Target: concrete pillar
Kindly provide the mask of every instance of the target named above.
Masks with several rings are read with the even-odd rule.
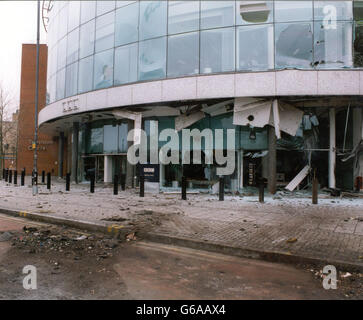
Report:
[[[268,135],[269,139],[268,150],[268,190],[270,194],[275,194],[276,192],[276,139],[275,130],[273,126],[269,126],[269,130]]]
[[[78,142],[79,128],[79,124],[78,122],[74,122],[73,124],[72,137],[72,158],[71,177],[71,181],[78,183],[78,177],[77,173],[78,169]]]
[[[104,183],[112,183],[112,156],[109,156],[105,155],[104,158]]]
[[[60,132],[59,138],[58,151],[58,175],[61,179],[63,176],[63,168],[64,150],[64,132]]]
[[[336,166],[336,113],[335,108],[330,108],[329,111],[329,135],[330,139],[329,152],[329,187],[332,188],[336,188],[335,170]]]

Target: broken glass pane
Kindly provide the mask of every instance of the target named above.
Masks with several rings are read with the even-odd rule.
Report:
[[[270,25],[246,26],[242,26],[237,29],[237,70],[264,70],[273,69],[274,63],[273,25],[269,24]]]
[[[356,21],[363,20],[363,1],[354,1],[353,4],[353,10],[354,20]]]
[[[313,60],[312,47],[312,41],[313,37],[312,28],[312,23],[307,22],[305,23],[280,23],[275,25],[275,41],[276,59],[275,64],[276,68],[283,68],[287,67],[294,68],[310,68]]]
[[[355,22],[354,31],[354,67],[363,67],[363,21],[358,21],[360,22]]]
[[[336,27],[332,28],[322,22],[315,22],[314,29],[314,66],[318,68],[343,68],[352,66],[352,22],[336,22]]]
[[[247,24],[268,23],[273,21],[273,1],[236,1],[236,25]]]

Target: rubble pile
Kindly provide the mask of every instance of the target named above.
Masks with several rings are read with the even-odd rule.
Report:
[[[108,258],[113,256],[113,250],[117,248],[120,244],[127,241],[126,237],[115,237],[99,234],[86,234],[79,231],[58,227],[49,227],[37,228],[24,226],[23,232],[14,234],[11,240],[14,247],[30,254],[55,252],[54,253],[61,253],[74,258],[74,260],[80,260],[82,256],[95,257],[99,260]],[[131,239],[136,240],[135,236]]]

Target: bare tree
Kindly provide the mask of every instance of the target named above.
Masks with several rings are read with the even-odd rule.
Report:
[[[10,107],[12,100],[12,98],[10,92],[5,89],[4,85],[0,82],[0,155],[1,159],[0,164],[0,169],[4,168],[5,159],[4,136],[7,136],[8,131],[12,130],[12,126],[8,125],[6,119],[7,121],[10,111]]]

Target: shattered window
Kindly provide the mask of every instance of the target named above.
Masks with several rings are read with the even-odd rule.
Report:
[[[246,26],[242,26],[237,29],[237,70],[264,70],[273,69],[274,65],[273,33],[273,25]]]
[[[312,21],[313,11],[313,1],[275,1],[275,22],[289,22],[308,21]]]
[[[276,68],[292,67],[303,68],[311,68],[313,58],[312,47],[312,41],[313,37],[312,28],[312,23],[307,22],[305,23],[281,23],[275,25],[275,41],[276,59],[275,64]]]
[[[332,28],[324,24],[324,22],[315,22],[314,31],[314,66],[318,68],[343,68],[352,66],[352,22],[336,22],[336,27]]]
[[[355,23],[354,30],[354,67],[363,67],[363,21],[359,21]]]
[[[269,23],[273,21],[273,1],[236,1],[236,25],[246,24],[250,24]]]

